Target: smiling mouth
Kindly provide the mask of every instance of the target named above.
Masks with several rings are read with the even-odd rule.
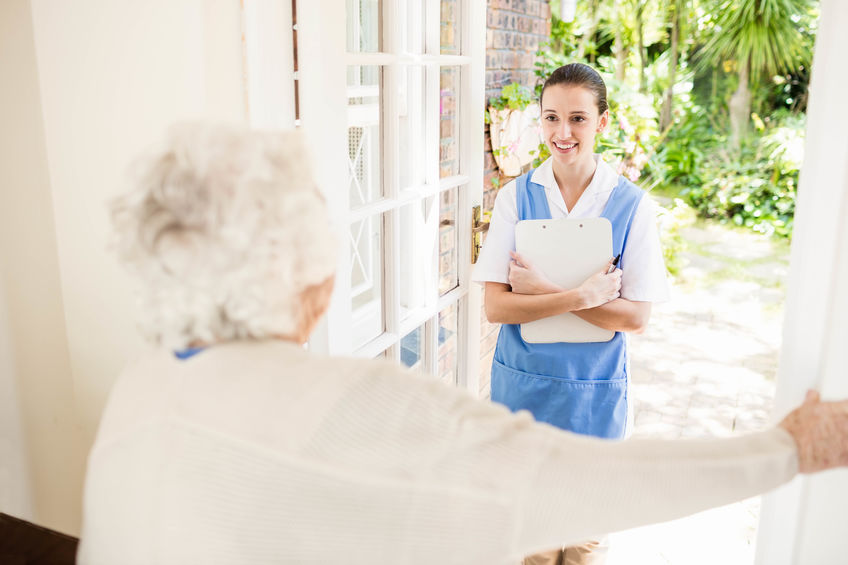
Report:
[[[570,151],[576,147],[578,143],[561,143],[553,142],[554,146],[561,151],[565,152]]]

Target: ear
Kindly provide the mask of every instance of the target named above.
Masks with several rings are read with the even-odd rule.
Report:
[[[597,134],[603,132],[606,128],[609,122],[609,110],[606,110],[599,118],[597,130]]]
[[[331,276],[321,283],[307,287],[302,293],[300,299],[300,317],[297,340],[301,343],[305,343],[308,339],[317,324],[328,308],[334,285],[334,276]]]

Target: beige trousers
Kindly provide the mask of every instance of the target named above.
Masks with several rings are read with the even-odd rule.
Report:
[[[580,545],[565,547],[560,549],[550,550],[531,555],[524,558],[522,565],[604,565],[606,558],[608,546],[605,539],[603,542],[591,541]]]

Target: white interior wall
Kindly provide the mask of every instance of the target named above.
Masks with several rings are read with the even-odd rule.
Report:
[[[62,297],[53,210],[29,1],[9,0],[0,3],[0,80],[4,86],[0,91],[0,207],[0,443],[0,509],[63,531],[74,531],[79,518],[79,492],[82,482],[84,460],[75,408]]]
[[[848,398],[848,372],[845,368],[844,354],[848,338],[848,223],[848,117],[844,110],[844,94],[848,89],[848,76],[844,72],[844,55],[848,50],[848,4],[835,0],[822,0],[821,17],[811,78],[804,160],[798,195],[781,358],[779,370],[775,416],[778,420],[802,400],[807,388],[818,389],[825,399]],[[757,563],[764,565],[795,565],[835,563],[848,554],[848,539],[845,535],[845,510],[848,506],[848,470],[840,469],[809,477],[799,477],[791,484],[765,498],[758,541]]]
[[[18,389],[25,442],[28,453],[34,505],[32,520],[72,534],[78,534],[82,467],[111,384],[124,363],[142,347],[133,324],[131,284],[107,249],[108,223],[105,202],[125,185],[127,168],[132,159],[161,136],[169,124],[180,119],[208,119],[247,124],[244,85],[241,4],[227,0],[149,0],[145,2],[94,0],[67,2],[63,0],[3,0],[0,16],[3,46],[0,145],[3,160],[0,211],[3,293],[0,297],[9,315],[0,321],[0,350],[9,349],[13,354],[0,365],[1,378]],[[5,417],[0,441],[13,435]],[[9,480],[11,491],[27,487],[15,477]]]

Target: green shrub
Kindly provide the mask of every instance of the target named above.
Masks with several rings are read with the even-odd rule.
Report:
[[[705,217],[713,217],[769,235],[774,234],[785,237],[791,237],[799,172],[803,157],[804,115],[784,116],[771,127],[763,125],[764,130],[758,141],[750,141],[743,146],[739,159],[731,161],[714,157],[706,161],[702,171],[703,184],[689,186],[684,193],[689,202]]]
[[[512,110],[523,110],[528,106],[536,101],[533,91],[526,87],[518,83],[513,82],[503,87],[500,96],[489,98],[489,106],[501,110],[508,108]]]
[[[695,211],[679,198],[675,198],[671,207],[658,206],[658,218],[659,232],[662,245],[664,262],[669,275],[678,276],[684,264],[682,253],[686,248],[686,243],[681,233],[682,228],[692,224],[695,218]]]

